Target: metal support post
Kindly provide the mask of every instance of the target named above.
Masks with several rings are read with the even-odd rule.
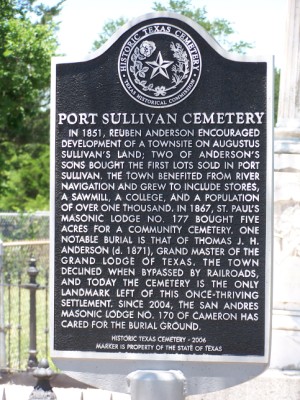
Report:
[[[27,272],[30,278],[30,283],[24,286],[30,290],[30,344],[29,351],[28,368],[32,368],[37,366],[37,359],[36,354],[37,356],[36,333],[36,291],[39,287],[39,284],[36,283],[36,277],[39,272],[36,266],[36,260],[33,258],[31,258]]]
[[[154,370],[139,370],[132,373],[127,376],[128,384],[130,388],[131,400],[184,400],[186,395],[186,380],[182,372],[173,370],[166,371]]]
[[[6,364],[6,354],[5,333],[5,327],[4,306],[4,279],[3,258],[3,243],[0,239],[0,370],[6,369],[7,365]]]

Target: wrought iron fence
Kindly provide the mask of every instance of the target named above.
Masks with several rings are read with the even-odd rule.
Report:
[[[26,214],[8,213],[0,213],[0,237],[3,243],[3,253],[1,258],[0,273],[0,369],[8,369],[14,371],[23,371],[36,364],[36,350],[39,358],[48,357],[48,282],[49,260],[49,213]]]

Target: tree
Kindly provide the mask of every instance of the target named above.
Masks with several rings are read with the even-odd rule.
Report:
[[[228,39],[234,32],[230,22],[224,19],[216,19],[209,21],[207,17],[207,12],[205,7],[199,8],[193,7],[191,4],[191,0],[169,0],[169,4],[167,6],[163,5],[159,2],[154,2],[153,11],[169,11],[178,13],[190,18],[200,25],[224,47],[229,51],[232,51],[242,53],[247,49],[252,47],[251,44],[242,41],[233,43]],[[93,44],[92,51],[96,50],[104,44],[120,26],[124,25],[128,21],[122,17],[118,19],[109,21],[105,24],[102,32],[100,33],[98,39]]]
[[[6,173],[6,180],[4,190],[4,195],[0,197],[0,209],[7,211],[27,211],[48,210],[49,206],[49,175],[50,171],[49,166],[49,144],[27,144],[20,147],[13,147],[7,143],[1,147],[6,149],[7,158],[9,162],[9,167]]]
[[[36,4],[36,0],[1,0],[0,9],[0,39],[1,43],[0,62],[0,183],[0,209],[5,210],[25,210],[24,200],[18,197],[14,203],[5,199],[11,199],[16,188],[14,184],[18,182],[18,194],[24,193],[25,198],[33,196],[39,197],[40,191],[44,191],[48,177],[36,182],[38,189],[34,194],[31,190],[32,184],[27,183],[33,177],[29,170],[25,181],[24,176],[24,161],[34,169],[49,152],[49,114],[50,60],[57,50],[58,45],[56,36],[57,26],[54,22],[54,17],[59,13],[63,0],[52,7],[47,7],[42,4]],[[44,168],[43,173],[47,174],[49,170]],[[49,198],[49,193],[45,196]]]
[[[113,33],[117,31],[117,29],[124,25],[127,21],[127,19],[123,17],[121,17],[115,20],[110,20],[104,25],[103,30],[99,35],[98,40],[94,41],[92,51],[96,50],[102,46],[113,34]]]

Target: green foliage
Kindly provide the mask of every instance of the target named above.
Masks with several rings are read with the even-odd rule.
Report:
[[[4,242],[25,241],[49,240],[49,212],[27,213],[16,213],[0,213],[0,239]],[[6,249],[5,254],[9,251]],[[9,260],[8,256],[7,263]]]
[[[229,42],[228,37],[234,33],[233,29],[230,22],[225,19],[215,19],[211,21],[207,19],[207,14],[206,7],[198,8],[191,6],[191,0],[169,0],[169,6],[164,6],[158,2],[154,2],[154,11],[166,11],[175,12],[183,15],[193,20],[199,24],[225,48],[229,51],[234,51],[239,53],[243,53],[246,49],[251,48],[250,44],[242,41],[235,43]]]
[[[32,208],[37,209],[42,203],[44,209],[49,197],[48,189],[43,186],[49,182],[44,175],[49,173],[49,167],[45,167],[45,160],[49,158],[49,114],[48,110],[50,79],[50,61],[58,46],[56,35],[57,26],[52,19],[59,13],[62,1],[53,7],[47,7],[42,4],[36,4],[36,0],[1,0],[0,9],[0,39],[1,43],[0,62],[0,190],[0,209],[6,211]],[[38,175],[37,167],[44,167]],[[38,179],[34,183],[32,179]]]
[[[3,184],[3,194],[0,198],[0,209],[20,212],[40,210],[40,211],[49,209],[48,203],[49,195],[49,144],[28,144],[21,147],[14,146],[12,143],[6,142],[2,146],[6,153],[7,157],[7,163],[9,167],[3,174],[5,178],[5,184]]]
[[[205,7],[199,8],[192,7],[191,0],[169,0],[169,4],[165,6],[159,2],[154,2],[153,11],[168,11],[177,13],[185,16],[193,20],[199,24],[224,47],[229,51],[232,51],[242,53],[247,49],[252,47],[250,44],[242,41],[235,43],[229,42],[228,37],[234,33],[234,31],[229,21],[222,19],[215,19],[211,21],[207,19],[207,12]],[[108,21],[104,26],[103,30],[100,34],[98,39],[94,42],[92,50],[95,50],[105,43],[118,28],[126,23],[128,20],[122,17],[114,21],[112,20]]]
[[[111,20],[107,21],[103,28],[103,30],[99,35],[98,39],[93,43],[93,47],[92,50],[94,51],[101,47],[113,34],[113,33],[117,31],[119,27],[123,26],[127,21],[127,19],[121,17],[115,20]]]
[[[49,103],[50,67],[50,61],[57,48],[57,42],[55,34],[56,28],[50,16],[50,11],[44,7],[33,8],[34,1],[3,1],[0,17],[0,27],[1,43],[3,48],[0,54],[0,107],[1,111],[0,118],[0,141],[7,140],[20,144],[34,142],[38,138],[40,142],[48,142],[48,133],[42,132],[34,132],[32,121],[38,118],[44,117],[44,107]]]

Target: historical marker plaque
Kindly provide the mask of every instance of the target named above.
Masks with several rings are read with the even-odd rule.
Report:
[[[53,211],[53,354],[59,356],[80,352],[80,358],[148,360],[211,361],[219,360],[266,363],[269,355],[271,227],[272,151],[271,141],[270,66],[268,61],[233,58],[223,51],[199,28],[185,19],[159,13],[139,21],[117,35],[109,46],[85,61],[73,62],[57,59],[53,65]]]

